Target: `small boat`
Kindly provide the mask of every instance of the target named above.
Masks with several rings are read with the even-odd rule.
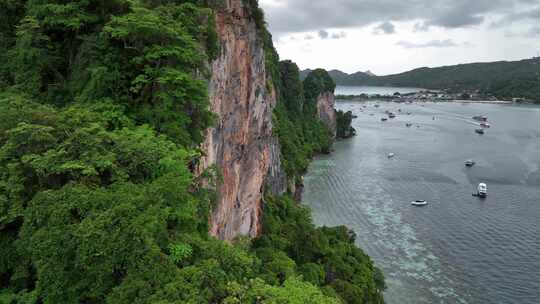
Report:
[[[487,185],[484,183],[480,183],[477,188],[477,196],[483,198],[487,197]]]
[[[381,106],[378,104],[373,105],[377,108],[379,108]]]
[[[388,114],[389,118],[392,118],[390,119],[396,118],[396,115],[394,113],[390,113]]]
[[[381,117],[381,121],[385,122],[386,121],[389,119],[383,117],[382,119]]]
[[[471,160],[467,160],[465,163],[466,166],[469,167],[473,167],[476,163],[475,161]]]
[[[475,132],[482,135],[486,133],[485,132],[483,129],[476,129]]]
[[[483,128],[490,128],[491,126],[489,123],[483,122],[479,124],[481,125],[480,126]]]
[[[428,205],[428,202],[424,200],[417,200],[410,203],[414,206],[416,206],[420,207]]]
[[[412,113],[411,112],[407,112],[407,115],[412,115]]]
[[[413,126],[413,124],[411,123],[407,123],[406,126],[407,127],[409,128]]]
[[[473,119],[477,121],[487,122],[488,118],[485,116],[473,116]]]
[[[390,158],[394,158],[395,157],[395,153],[389,153],[387,157],[390,159]]]

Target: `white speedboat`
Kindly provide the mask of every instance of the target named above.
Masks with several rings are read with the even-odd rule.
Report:
[[[471,160],[467,160],[465,163],[466,166],[469,167],[473,167],[476,163],[475,161]]]
[[[428,205],[428,202],[424,200],[417,200],[410,203],[414,206],[416,206],[420,207]]]
[[[484,183],[480,183],[477,188],[477,196],[484,198],[487,197],[487,185]]]
[[[395,153],[390,153],[387,155],[389,159],[392,158],[396,157],[395,156]]]

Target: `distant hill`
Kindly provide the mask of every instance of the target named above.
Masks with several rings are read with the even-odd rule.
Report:
[[[475,91],[492,94],[501,98],[522,97],[531,100],[540,101],[540,58],[534,58],[520,61],[503,61],[487,63],[477,63],[431,68],[424,67],[403,73],[385,76],[372,76],[364,72],[349,74],[338,71],[329,72],[334,79],[337,85],[353,85],[357,86],[364,85],[394,86],[411,87],[420,87],[428,89],[444,89],[452,92]]]
[[[363,83],[369,81],[369,79],[375,75],[369,71],[367,72],[359,72],[352,74],[348,74],[339,70],[332,70],[328,71],[329,75],[333,78],[337,85],[352,86],[359,85],[359,83]],[[302,80],[306,78],[308,74],[313,70],[310,69],[301,71],[300,75]]]

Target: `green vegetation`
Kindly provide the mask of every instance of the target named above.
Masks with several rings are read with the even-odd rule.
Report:
[[[335,86],[329,77],[318,78],[321,72],[311,75],[309,82],[301,82],[299,76],[299,70],[296,64],[290,61],[283,61],[278,64],[280,73],[278,78],[280,99],[275,110],[274,128],[282,147],[282,162],[289,177],[298,180],[305,173],[312,157],[317,153],[329,153],[332,143],[332,133],[317,117],[316,100],[320,93],[329,90],[333,91]]]
[[[370,76],[364,73],[359,73],[348,75],[338,72],[331,74],[339,85],[369,85],[415,87],[430,89],[448,90],[452,93],[471,92],[477,91],[482,94],[490,94],[502,99],[519,98],[540,102],[540,58],[509,62],[505,61],[498,62],[465,64],[433,68],[424,67],[400,74],[385,76]]]
[[[423,68],[402,74],[387,76],[376,78],[375,83],[403,86],[410,86],[421,87],[431,89],[448,89],[452,92],[459,93],[465,91],[478,91],[485,94],[492,94],[498,97],[508,99],[514,97],[524,98],[536,101],[540,101],[540,59],[527,60],[512,62],[500,62],[468,64],[435,68]]]
[[[337,114],[337,137],[340,138],[349,138],[356,135],[356,130],[351,126],[353,118],[353,114],[352,111],[343,112],[342,110],[336,112]]]
[[[268,277],[268,281],[280,282],[287,280],[292,276],[301,275],[307,281],[316,286],[320,286],[323,293],[329,296],[336,296],[346,303],[384,303],[381,292],[386,288],[381,271],[374,267],[369,257],[354,245],[355,236],[353,232],[344,227],[326,228],[315,228],[312,222],[309,210],[286,197],[268,200],[265,206],[263,235],[254,241],[254,250],[263,262],[262,273]]]
[[[264,223],[264,235],[252,242],[240,239],[233,245],[209,237],[207,220],[215,199],[212,189],[218,181],[218,171],[211,169],[199,178],[190,172],[200,155],[196,148],[203,139],[203,131],[212,124],[213,116],[208,110],[206,63],[217,55],[219,49],[212,9],[219,1],[84,0],[62,1],[29,0],[25,1],[0,0],[0,132],[0,303],[12,304],[101,303],[120,304],[231,303],[382,303],[383,276],[356,246],[346,228],[314,228],[308,211],[287,197],[267,199]],[[277,131],[282,141],[288,170],[294,174],[306,167],[311,155],[330,146],[327,130],[308,115],[296,117],[291,113],[311,108],[295,72],[276,62],[277,54],[271,53],[267,59],[275,84],[283,98],[276,109]],[[202,187],[201,177],[210,181],[210,187]],[[288,75],[293,82],[282,82],[281,75]]]
[[[321,93],[328,92],[334,93],[336,85],[334,81],[326,71],[322,69],[316,69],[308,74],[304,81],[304,84],[306,99],[312,100],[316,100]]]

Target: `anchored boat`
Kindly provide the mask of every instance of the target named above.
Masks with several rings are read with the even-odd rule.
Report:
[[[428,205],[428,202],[424,200],[417,200],[410,203],[414,206],[420,207]]]
[[[484,183],[480,183],[477,188],[477,196],[483,198],[487,197],[487,185]]]
[[[465,163],[466,166],[469,167],[473,167],[476,163],[475,161],[471,160],[467,160]]]
[[[486,122],[487,122],[488,118],[485,116],[473,116],[473,119],[477,121]]]

